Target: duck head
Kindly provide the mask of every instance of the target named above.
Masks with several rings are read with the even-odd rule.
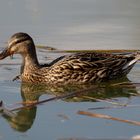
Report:
[[[31,55],[32,57],[32,54],[36,55],[35,46],[32,38],[26,33],[25,33],[19,32],[21,33],[17,33],[12,36],[9,40],[8,43],[8,47],[1,52],[0,55],[0,60],[6,58],[8,56],[10,56],[14,54],[20,54],[25,57],[27,55]]]

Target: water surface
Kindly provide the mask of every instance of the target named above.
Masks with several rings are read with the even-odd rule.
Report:
[[[77,0],[28,0],[19,1],[17,0],[12,1],[6,0],[1,2],[0,7],[0,16],[1,20],[0,25],[0,45],[2,50],[6,44],[7,40],[13,33],[21,31],[29,33],[34,39],[36,44],[47,46],[51,46],[58,49],[65,50],[77,49],[81,50],[96,49],[139,49],[140,43],[139,39],[140,31],[140,1],[136,0]],[[131,83],[139,83],[140,75],[140,63],[138,62],[130,73],[127,78],[110,82],[104,85],[99,85],[99,87],[87,93],[86,96],[80,96],[71,98],[52,101],[46,103],[35,107],[23,109],[14,112],[15,114],[12,118],[1,114],[0,121],[0,140],[8,139],[21,140],[27,139],[32,140],[37,140],[43,138],[51,140],[69,140],[73,139],[80,140],[87,140],[99,138],[130,138],[136,135],[140,135],[140,131],[139,126],[115,121],[96,118],[92,118],[85,116],[79,115],[76,113],[80,110],[105,114],[124,119],[139,121],[140,111],[139,107],[140,103],[140,87],[132,85]],[[19,55],[15,55],[13,59],[7,58],[0,62],[0,100],[2,100],[8,108],[19,107],[21,102],[27,101],[29,102],[38,101],[49,98],[89,88],[95,85],[88,85],[68,87],[56,87],[55,85],[51,87],[46,87],[22,84],[21,82],[17,81],[13,82],[12,79],[19,74],[20,68],[21,58]],[[41,63],[49,62],[66,53],[58,53],[50,52],[45,49],[38,48],[37,51],[38,56]],[[111,84],[125,81],[130,83],[130,87],[112,87]],[[126,104],[126,107],[119,107],[105,101],[96,101],[95,98],[114,102],[120,104]]]

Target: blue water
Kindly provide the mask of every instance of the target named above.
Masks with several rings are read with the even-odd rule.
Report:
[[[140,1],[136,0],[85,0],[58,0],[25,0],[21,1],[15,0],[14,1],[6,0],[1,2],[0,7],[0,16],[1,20],[0,25],[0,43],[1,49],[5,47],[8,39],[13,33],[21,31],[29,33],[34,39],[36,44],[53,47],[61,50],[78,49],[129,49],[139,49],[140,44],[139,40],[140,30],[139,24],[140,18]],[[94,113],[99,113],[113,116],[119,118],[140,121],[140,107],[140,86],[134,86],[130,88],[126,87],[117,87],[113,88],[109,86],[105,88],[98,88],[95,90],[89,92],[86,97],[82,96],[67,99],[51,101],[32,108],[22,109],[14,112],[16,116],[12,117],[8,117],[1,114],[0,121],[0,140],[10,139],[19,140],[29,139],[30,140],[46,139],[53,140],[69,140],[73,139],[80,140],[87,140],[99,138],[130,138],[136,135],[140,135],[140,130],[139,126],[121,122],[90,117],[77,114],[78,110],[88,111]],[[7,108],[13,108],[21,106],[20,102],[27,101],[31,101],[47,99],[63,93],[68,93],[87,88],[88,87],[47,87],[47,89],[43,87],[34,87],[34,85],[24,85],[19,81],[12,82],[12,79],[19,74],[20,68],[21,58],[19,55],[15,55],[13,59],[7,58],[0,62],[0,100],[3,100],[4,104]],[[41,63],[45,63],[65,54],[49,52],[45,49],[37,49],[38,58]],[[128,79],[122,79],[125,81],[134,83],[139,82],[140,76],[140,63],[138,62],[128,76]],[[111,108],[115,105],[104,101],[96,102],[93,98],[110,100],[116,103],[130,105],[131,107]],[[94,109],[102,106],[104,109]],[[104,107],[112,107],[109,109],[105,109]],[[114,81],[118,83],[123,81]]]

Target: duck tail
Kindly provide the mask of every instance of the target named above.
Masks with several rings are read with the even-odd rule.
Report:
[[[140,60],[140,51],[137,51],[135,58],[135,59]]]
[[[135,58],[131,61],[130,61],[128,65],[130,65],[128,66],[135,64],[139,59],[140,61],[140,51],[139,51],[135,53]]]
[[[140,51],[136,52],[134,55],[133,53],[134,58],[135,59],[133,59],[126,64],[123,68],[124,69],[125,69],[132,66],[139,60],[140,60]]]

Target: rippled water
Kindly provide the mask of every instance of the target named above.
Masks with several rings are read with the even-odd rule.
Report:
[[[134,85],[131,83],[139,83],[140,75],[140,62],[138,62],[129,74],[127,78],[100,85],[94,89],[94,85],[87,85],[56,87],[55,85],[47,87],[23,84],[18,81],[13,82],[12,79],[19,74],[20,69],[21,57],[16,54],[13,59],[7,58],[0,62],[0,100],[3,100],[4,104],[7,108],[15,108],[21,106],[20,102],[29,101],[27,102],[39,101],[61,95],[81,90],[93,88],[93,89],[83,95],[76,97],[51,101],[34,107],[21,109],[14,112],[11,117],[1,114],[0,121],[0,140],[6,139],[23,140],[25,139],[34,140],[45,138],[51,140],[69,140],[73,139],[80,140],[87,140],[99,138],[130,138],[136,135],[140,135],[140,131],[139,126],[127,123],[116,121],[79,115],[78,112],[79,110],[108,115],[119,118],[140,121],[140,108],[140,85]],[[82,49],[135,49],[139,49],[140,44],[139,37],[140,33],[139,29],[140,15],[140,1],[136,0],[85,0],[58,0],[32,0],[14,1],[6,0],[0,3],[0,15],[1,19],[0,26],[0,44],[2,49],[5,46],[8,38],[15,32],[23,31],[32,35],[36,44],[47,46],[51,46],[61,50]],[[65,54],[48,51],[43,48],[39,48],[37,51],[40,62],[45,63]],[[129,86],[117,86],[113,87],[112,84],[121,82],[125,82],[129,83]],[[119,106],[115,104],[124,104],[127,106]]]

